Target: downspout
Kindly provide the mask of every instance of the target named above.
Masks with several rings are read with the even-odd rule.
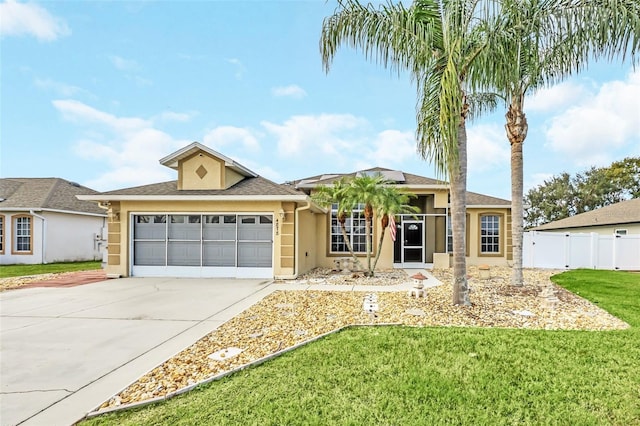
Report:
[[[294,221],[295,219],[294,230],[295,234],[294,245],[295,243],[294,252],[294,276],[291,278],[295,279],[299,276],[299,257],[297,252],[299,248],[299,212],[310,209],[312,205],[311,201],[307,200],[305,206],[295,208],[295,214]]]
[[[42,222],[41,251],[41,262],[42,264],[46,264],[45,258],[46,238],[46,218],[43,216],[36,214],[34,210],[30,209],[30,214],[35,217],[40,219]]]
[[[107,217],[103,219],[103,226],[101,230],[101,240],[98,245],[98,249],[102,254],[103,257],[101,263],[102,269],[105,270],[107,269],[108,263],[108,235],[102,235],[102,229],[108,228],[108,222],[109,210],[111,206],[110,202],[99,201],[97,204],[99,208],[103,209],[107,212]],[[102,245],[105,240],[107,243],[104,247],[104,253],[102,250]]]

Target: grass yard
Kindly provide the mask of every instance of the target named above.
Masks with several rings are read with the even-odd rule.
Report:
[[[58,263],[27,265],[4,265],[0,267],[0,278],[4,278],[22,276],[28,276],[41,274],[80,271],[101,269],[101,261],[88,261],[86,262]]]
[[[508,330],[502,329],[377,327],[351,329],[335,334],[255,368],[251,368],[162,403],[94,418],[82,425],[259,425],[303,424],[458,425],[640,425],[640,274],[596,271],[570,271],[554,277],[555,282],[596,302],[603,308],[627,321],[633,327],[629,330],[609,332]]]

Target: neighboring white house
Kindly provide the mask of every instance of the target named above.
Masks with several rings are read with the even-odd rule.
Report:
[[[95,203],[78,200],[76,195],[98,193],[93,190],[59,178],[2,178],[0,182],[0,264],[34,264],[102,259],[102,252],[106,243],[107,229],[106,212]]]
[[[570,217],[552,222],[530,229],[530,231],[546,232],[597,233],[601,235],[609,235],[613,234],[622,235],[640,234],[640,198],[620,202],[594,210],[586,212]]]
[[[527,267],[568,269],[583,268],[640,271],[640,199],[632,199],[542,225],[525,232],[523,242],[523,265]]]

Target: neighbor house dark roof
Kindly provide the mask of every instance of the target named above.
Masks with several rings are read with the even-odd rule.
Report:
[[[531,229],[535,231],[539,231],[597,226],[608,226],[621,224],[640,223],[640,198],[620,202],[594,210],[582,213],[568,218],[562,219],[545,224]]]
[[[294,189],[287,185],[281,185],[264,178],[259,176],[255,177],[248,177],[226,189],[212,190],[178,190],[176,180],[172,181],[116,190],[102,193],[107,200],[111,196],[206,196],[284,196],[294,195],[305,196],[303,192]]]
[[[78,200],[75,195],[98,194],[97,191],[60,178],[1,178],[0,183],[0,211],[35,210],[53,210],[75,212],[106,215],[106,211],[98,207],[96,203]]]

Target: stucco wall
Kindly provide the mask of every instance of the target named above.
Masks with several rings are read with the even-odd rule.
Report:
[[[73,215],[50,212],[44,212],[43,216],[47,218],[46,258],[48,262],[102,260],[102,243],[100,239],[103,233],[103,227],[106,227],[106,218],[100,217]]]
[[[317,224],[319,220],[324,220],[325,215],[321,214],[315,214],[308,210],[303,210],[298,213],[298,227],[300,231],[297,239],[298,243],[296,252],[298,261],[298,273],[302,274],[309,271],[317,266],[317,239],[320,237],[316,231]]]
[[[201,189],[220,189],[224,187],[224,164],[221,160],[212,157],[204,153],[197,153],[179,162],[179,168],[178,189],[194,190]],[[202,176],[198,174],[198,170],[202,167]]]
[[[95,240],[95,234],[102,235],[103,229],[106,223],[105,218],[101,217],[43,211],[34,213],[45,218],[44,231],[43,235],[43,220],[27,212],[3,212],[5,223],[5,251],[0,257],[2,264],[34,264],[94,260],[102,259],[101,248]],[[32,254],[12,254],[12,248],[14,248],[13,216],[30,215],[32,222]]]

